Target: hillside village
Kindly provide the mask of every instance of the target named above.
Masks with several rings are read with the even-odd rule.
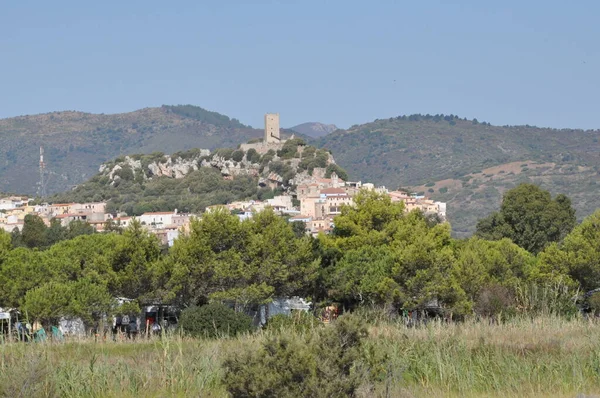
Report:
[[[259,179],[259,184],[275,187],[287,184],[296,187],[295,191],[287,189],[281,194],[265,200],[245,200],[207,207],[204,211],[213,211],[218,208],[225,208],[242,219],[246,219],[270,206],[278,214],[288,218],[290,222],[304,222],[306,233],[315,236],[321,233],[328,233],[334,228],[334,216],[341,214],[342,206],[352,206],[354,196],[361,190],[365,189],[389,195],[392,202],[404,202],[406,211],[419,210],[427,214],[435,214],[442,220],[446,220],[446,204],[407,192],[397,191],[388,191],[385,187],[359,181],[345,181],[334,171],[327,176],[327,168],[316,167],[310,172],[298,173],[291,184],[276,173],[267,171],[267,177]],[[157,236],[164,246],[171,246],[180,233],[188,232],[191,219],[202,214],[183,213],[176,211],[146,212],[136,217],[120,212],[108,212],[106,201],[78,203],[49,203],[35,204],[32,198],[18,196],[0,197],[0,228],[8,232],[23,229],[25,217],[31,214],[41,217],[45,224],[49,227],[52,219],[60,220],[61,226],[67,226],[74,221],[82,221],[88,223],[98,232],[103,232],[110,226],[127,227],[135,217],[142,226]],[[280,138],[279,114],[266,114],[265,119],[265,135],[262,141],[240,145],[246,153],[252,149],[259,154],[281,151],[287,141]],[[231,162],[223,162],[216,154],[212,161],[207,160],[208,152],[199,151],[198,155],[204,157],[201,164],[207,167],[219,167],[224,179],[229,179],[242,171],[251,172],[251,167],[242,167]],[[161,164],[151,163],[145,166],[155,175],[173,174],[173,178],[181,178],[192,169],[192,165],[186,165],[183,170],[174,166],[176,173]],[[122,166],[116,165],[109,168],[103,164],[99,170],[108,174],[112,180],[117,179]],[[128,158],[127,162],[133,170],[142,168],[141,162]],[[333,158],[329,155],[328,164],[334,163]],[[293,158],[289,163],[301,161]],[[172,166],[169,158],[168,166]]]

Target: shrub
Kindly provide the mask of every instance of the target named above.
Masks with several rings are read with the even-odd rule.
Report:
[[[338,177],[344,181],[348,181],[348,175],[346,171],[342,168],[336,164],[330,164],[326,169],[325,178],[330,178],[331,175],[334,171],[338,176]]]
[[[229,393],[235,397],[342,397],[355,396],[359,387],[364,379],[367,360],[362,344],[367,334],[367,328],[354,316],[342,316],[330,327],[320,329],[318,333],[302,338],[293,334],[277,335],[265,341],[259,349],[249,347],[243,351],[230,354],[223,363],[224,371],[224,383]]]
[[[587,303],[589,308],[593,315],[596,315],[600,313],[600,294],[596,293],[594,293],[587,299]]]
[[[232,153],[232,159],[237,162],[243,161],[242,160],[244,156],[244,151],[240,150],[237,150]]]
[[[230,148],[220,148],[215,151],[215,154],[220,157],[224,158],[224,160],[230,160],[232,157],[234,150]]]
[[[129,181],[133,180],[135,176],[133,171],[129,165],[125,165],[114,173],[114,176],[118,176],[124,180]]]
[[[240,333],[250,332],[253,329],[252,320],[248,315],[242,313],[236,312],[232,309],[222,304],[216,303],[213,303],[199,307],[190,307],[182,311],[180,319],[180,326],[183,331],[193,336],[216,337],[224,335],[234,336]]]
[[[506,287],[499,285],[491,285],[482,289],[478,298],[475,304],[475,312],[483,316],[493,317],[511,310],[513,308],[515,301],[514,297],[510,291]]]
[[[260,154],[253,148],[252,148],[248,150],[246,156],[247,156],[247,160],[252,163],[259,163],[260,161]]]
[[[443,187],[439,189],[439,192],[442,194],[444,194],[448,192],[448,188],[447,187]]]

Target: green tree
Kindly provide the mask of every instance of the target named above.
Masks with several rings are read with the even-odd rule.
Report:
[[[50,227],[46,231],[48,245],[52,245],[67,238],[67,233],[66,228],[62,226],[60,219],[52,218],[50,222]]]
[[[6,257],[11,249],[12,249],[11,236],[3,230],[0,230],[0,268],[3,261]]]
[[[21,235],[22,244],[29,248],[44,248],[48,245],[47,232],[47,228],[42,218],[37,215],[29,214],[25,216],[23,228]]]
[[[335,222],[334,237],[347,238],[338,241],[338,243],[342,243],[345,248],[355,247],[359,247],[363,245],[377,245],[385,243],[389,243],[399,224],[399,222],[404,216],[404,206],[402,202],[392,203],[389,196],[366,190],[362,190],[353,198],[355,206],[347,206],[342,208],[342,215],[335,217]]]
[[[393,303],[400,294],[400,287],[393,277],[393,271],[397,258],[395,252],[387,245],[380,246],[364,246],[358,249],[352,249],[345,252],[343,256],[337,263],[333,274],[328,282],[330,294],[334,299],[341,301],[350,301],[354,303],[375,305],[380,304]]]
[[[240,150],[237,150],[232,153],[232,160],[239,162],[243,159],[245,154],[244,151]]]
[[[67,239],[72,239],[80,235],[89,235],[95,233],[95,229],[88,223],[84,221],[80,220],[75,220],[70,222],[67,228],[67,234],[66,232]]]
[[[564,195],[558,195],[552,200],[550,193],[532,184],[522,184],[510,190],[504,196],[500,211],[492,214],[486,218],[479,221],[477,225],[477,236],[487,239],[496,240],[504,237],[509,238],[519,246],[535,254],[541,251],[549,244],[553,242],[559,242],[575,227],[575,211],[572,207],[570,199]]]
[[[540,264],[536,275],[542,279],[553,281],[567,276],[578,283],[583,290],[587,291],[600,287],[600,248],[598,244],[600,240],[600,209],[588,217],[567,236],[561,245],[552,245],[540,254]]]
[[[116,247],[112,265],[113,270],[116,274],[118,284],[114,293],[124,297],[133,298],[139,298],[152,292],[152,275],[153,263],[159,260],[160,256],[160,248],[159,243],[155,235],[151,235],[148,231],[144,229],[139,221],[134,219],[131,223],[124,231]]]
[[[337,174],[340,179],[344,181],[348,181],[348,176],[347,172],[343,168],[336,164],[332,163],[332,164],[328,165],[326,169],[326,173],[325,176],[326,178],[330,178],[331,174],[334,172]]]
[[[201,304],[209,299],[231,301],[242,307],[247,305],[268,302],[273,296],[285,296],[299,294],[306,291],[314,279],[318,264],[313,257],[311,237],[305,236],[297,239],[291,226],[282,218],[275,215],[272,210],[266,210],[256,215],[250,220],[243,222],[223,208],[205,214],[201,220],[196,220],[192,222],[189,236],[182,237],[174,244],[169,257],[157,265],[155,274],[158,286],[163,286],[162,295],[185,305]]]
[[[34,320],[39,320],[44,326],[55,325],[61,317],[80,317],[88,327],[97,326],[99,321],[104,315],[109,314],[112,307],[112,298],[105,286],[96,284],[85,278],[74,282],[64,282],[50,281],[28,291],[23,299],[23,307]]]
[[[454,268],[454,274],[470,301],[475,302],[480,296],[482,289],[492,286],[499,286],[508,289],[509,293],[514,295],[519,283],[528,279],[530,274],[536,266],[536,258],[528,252],[506,238],[498,241],[487,241],[474,237],[460,244],[457,248],[456,260]],[[498,292],[502,290],[494,287],[491,291]]]
[[[247,152],[246,154],[247,160],[251,162],[252,163],[259,163],[260,161],[260,155],[254,148],[250,148]]]
[[[69,311],[69,306],[73,292],[70,284],[57,282],[53,281],[49,281],[33,288],[27,291],[23,303],[23,308],[33,320],[40,321],[44,327],[48,327],[52,325],[56,325],[61,317],[68,315]]]
[[[35,287],[39,286],[50,279],[50,273],[44,260],[46,253],[32,250],[25,248],[16,248],[8,252],[0,268],[0,301],[3,307],[18,307],[27,292]]]

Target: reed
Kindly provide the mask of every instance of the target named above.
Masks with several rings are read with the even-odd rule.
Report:
[[[380,397],[454,396],[458,397],[495,396],[531,397],[558,396],[571,397],[600,394],[600,324],[580,318],[567,319],[549,316],[531,318],[515,318],[500,324],[471,321],[460,323],[431,322],[424,326],[408,328],[402,323],[379,320],[370,325],[369,337],[364,346],[366,351],[379,353],[378,376],[375,382],[366,380],[360,395]],[[232,338],[224,336],[216,339],[194,339],[176,335],[150,339],[96,341],[92,338],[60,343],[0,343],[0,395],[15,397],[27,396],[54,397],[149,397],[182,396],[222,397],[228,395],[222,381],[222,360],[232,353],[256,347],[274,333],[314,333],[314,330],[303,331],[283,330],[261,331]]]

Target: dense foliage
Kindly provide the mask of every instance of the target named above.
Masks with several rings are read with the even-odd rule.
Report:
[[[191,336],[200,337],[210,337],[233,336],[242,333],[249,332],[253,329],[252,320],[248,315],[236,311],[220,303],[212,303],[201,307],[195,306],[189,307],[182,311],[179,321],[179,325],[183,332]]]
[[[81,235],[89,235],[95,232],[94,228],[85,221],[75,220],[69,223],[68,226],[63,226],[59,220],[54,218],[50,221],[50,225],[48,228],[42,219],[39,215],[29,214],[24,217],[24,223],[22,231],[15,229],[11,234],[12,247],[23,247],[44,249],[60,241],[72,239]]]
[[[163,105],[162,108],[175,114],[198,120],[205,123],[220,127],[233,128],[249,128],[249,126],[243,125],[236,118],[231,119],[227,116],[192,105],[181,105],[173,106]]]
[[[230,394],[235,397],[354,397],[363,379],[361,372],[367,368],[365,352],[361,350],[363,341],[367,335],[366,327],[354,317],[344,316],[335,323],[334,327],[321,329],[313,336],[308,335],[303,338],[299,336],[276,335],[272,338],[264,342],[260,350],[246,349],[239,353],[234,353],[224,360],[225,373],[224,380]]]
[[[473,315],[490,316],[515,314],[520,311],[565,314],[574,313],[576,290],[597,288],[600,283],[600,212],[592,215],[560,241],[545,246],[536,256],[508,239],[486,240],[476,236],[465,241],[451,238],[449,224],[433,222],[418,211],[405,213],[403,203],[392,203],[389,196],[362,190],[354,199],[355,206],[345,207],[335,221],[334,233],[313,238],[296,231],[292,224],[268,209],[243,222],[224,208],[217,208],[191,223],[189,234],[180,237],[168,251],[161,251],[156,238],[149,235],[137,221],[123,231],[80,236],[59,242],[42,251],[33,242],[44,242],[39,247],[48,246],[48,233],[52,228],[43,231],[36,221],[17,238],[0,232],[0,305],[4,307],[25,307],[33,317],[50,322],[60,316],[78,316],[93,324],[101,313],[113,307],[111,297],[128,297],[139,301],[158,300],[184,307],[201,306],[209,302],[224,302],[241,312],[280,297],[303,296],[322,306],[336,301],[347,309],[363,306],[383,306],[393,313],[416,310],[430,311],[445,317],[461,318]],[[530,189],[517,189],[506,196],[515,199],[529,197]],[[530,229],[515,229],[526,237]],[[12,239],[25,247],[13,247]],[[513,235],[516,241],[524,236]]]
[[[247,176],[239,176],[230,180],[224,179],[218,170],[210,168],[201,168],[190,173],[184,179],[176,179],[163,176],[145,180],[121,178],[118,184],[110,184],[107,177],[98,175],[73,191],[53,196],[53,201],[82,202],[108,200],[107,211],[112,212],[122,211],[130,215],[139,215],[145,212],[158,211],[170,211],[177,209],[181,212],[201,213],[208,206],[216,204],[225,204],[235,200],[248,199],[260,199],[265,193],[257,188],[257,179]]]
[[[477,224],[477,236],[492,240],[508,238],[523,248],[533,253],[537,253],[544,249],[547,245],[553,242],[560,242],[573,228],[576,222],[575,211],[572,207],[570,199],[562,194],[558,195],[553,200],[548,192],[532,184],[522,184],[504,194],[500,210],[481,220]]]

